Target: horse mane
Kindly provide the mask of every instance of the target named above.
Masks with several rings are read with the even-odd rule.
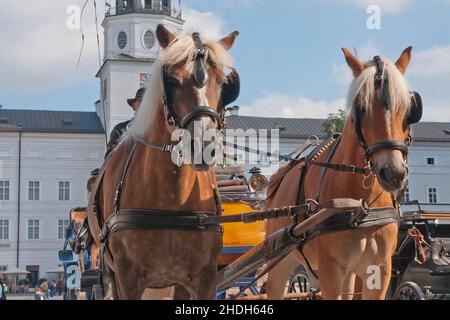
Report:
[[[186,64],[189,72],[193,73],[193,64],[186,63],[193,60],[195,53],[195,45],[191,35],[187,35],[177,39],[164,50],[154,64],[154,69],[141,105],[130,125],[129,129],[124,136],[124,140],[131,137],[132,138],[144,137],[152,126],[156,116],[157,112],[162,105],[163,88],[162,77],[162,70],[164,66],[173,66],[179,64]],[[202,42],[208,48],[207,52],[206,61],[210,64],[216,65],[219,69],[228,68],[232,68],[233,64],[232,57],[220,42],[208,40],[202,38]]]
[[[359,77],[354,79],[350,87],[347,100],[347,110],[350,114],[354,114],[356,108],[359,106],[367,115],[371,113],[374,99],[376,93],[374,79],[376,72],[375,61],[370,61],[365,64],[366,67]],[[388,81],[388,85],[386,87],[388,90],[389,103],[394,113],[395,112],[400,111],[406,113],[409,109],[411,105],[410,86],[406,79],[393,62],[388,59],[384,60],[383,81]]]

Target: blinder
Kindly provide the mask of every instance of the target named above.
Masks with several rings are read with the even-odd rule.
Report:
[[[225,82],[223,85],[220,100],[220,108],[222,109],[229,105],[237,100],[240,94],[240,77],[237,71],[233,69],[227,77]]]
[[[416,124],[420,122],[422,118],[423,114],[423,110],[422,99],[419,93],[415,92],[411,92],[411,105],[407,120],[408,125]]]

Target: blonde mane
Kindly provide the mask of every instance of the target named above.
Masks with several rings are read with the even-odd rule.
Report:
[[[366,63],[366,69],[362,72],[360,76],[354,79],[351,85],[348,95],[346,108],[350,114],[354,114],[356,106],[358,106],[364,110],[368,116],[372,110],[374,98],[376,93],[374,79],[376,72],[375,62],[371,61]],[[393,112],[401,111],[405,113],[408,111],[411,105],[410,87],[406,79],[393,62],[389,60],[384,60],[383,80],[384,79],[388,81],[387,89],[388,89],[387,95],[389,98],[389,103]]]
[[[125,140],[130,137],[134,138],[143,137],[147,134],[155,120],[157,112],[162,106],[163,87],[162,78],[162,68],[165,66],[171,66],[188,62],[193,60],[195,53],[195,47],[193,39],[190,34],[176,40],[163,51],[158,59],[155,63],[152,75],[141,105],[132,122],[129,129],[124,137]],[[220,69],[227,68],[232,68],[233,64],[232,57],[220,42],[202,39],[203,44],[208,48],[206,60],[215,65]]]

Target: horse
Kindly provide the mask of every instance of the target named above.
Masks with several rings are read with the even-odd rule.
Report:
[[[270,299],[281,299],[289,277],[300,263],[307,267],[313,286],[320,289],[324,300],[341,300],[359,299],[370,300],[385,299],[391,277],[391,260],[397,244],[399,210],[398,201],[402,191],[407,187],[409,171],[407,161],[411,125],[420,121],[422,114],[420,95],[411,91],[404,75],[411,60],[412,47],[407,47],[395,63],[387,59],[383,60],[378,56],[364,64],[347,49],[343,49],[346,61],[353,73],[354,78],[349,91],[347,102],[348,115],[342,135],[334,135],[313,152],[303,163],[289,164],[281,168],[272,180],[281,179],[281,183],[275,183],[269,187],[266,207],[273,208],[303,203],[309,199],[319,202],[337,198],[364,199],[370,208],[371,215],[358,226],[346,221],[337,228],[335,223],[347,216],[342,215],[330,220],[309,236],[308,241],[293,252],[268,274],[267,291]],[[286,218],[267,221],[267,235],[292,224],[292,219]],[[370,224],[368,218],[375,218]]]
[[[204,158],[194,162],[197,152],[182,157],[197,145],[206,148],[209,144],[197,138],[211,130],[216,131],[224,125],[225,107],[238,98],[240,81],[229,52],[239,33],[235,31],[219,41],[206,40],[198,33],[177,37],[162,25],[157,26],[156,35],[162,51],[153,68],[153,73],[141,106],[122,141],[106,161],[95,182],[88,205],[88,218],[90,231],[101,246],[106,298],[125,300],[154,299],[213,299],[215,294],[216,260],[222,246],[222,234],[220,225],[205,227],[197,225],[203,216],[218,216],[221,212],[216,180],[213,168],[215,161],[208,161]],[[177,141],[181,137],[191,136],[186,142],[192,142],[191,148],[173,144],[174,135]]]
[[[69,244],[72,249],[78,256],[80,264],[80,269],[81,273],[87,271],[85,267],[86,266],[85,259],[85,251],[87,250],[90,257],[90,270],[98,270],[100,266],[99,267],[99,262],[100,247],[97,243],[93,242],[91,237],[86,226],[87,216],[86,208],[80,207],[71,210],[70,217],[70,228],[72,229],[74,238],[73,240],[69,241]]]

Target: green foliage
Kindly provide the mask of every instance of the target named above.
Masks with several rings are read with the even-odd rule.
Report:
[[[338,133],[342,133],[343,131],[346,119],[346,114],[344,110],[340,109],[339,109],[337,113],[333,113],[329,114],[327,119],[323,124],[324,131],[331,135],[331,134]]]

